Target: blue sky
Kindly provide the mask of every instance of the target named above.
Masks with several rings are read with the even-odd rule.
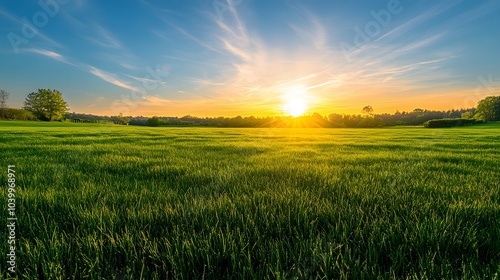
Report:
[[[411,110],[415,108],[444,109],[473,107],[485,96],[499,93],[500,77],[500,1],[427,1],[423,0],[341,1],[185,0],[94,1],[90,0],[43,0],[39,1],[2,1],[0,5],[0,88],[10,92],[9,106],[20,108],[27,94],[41,88],[59,89],[69,104],[71,111],[108,115],[118,114],[137,115],[256,116],[287,114],[286,104],[304,103],[305,113],[359,113],[364,105],[371,105],[377,113]]]

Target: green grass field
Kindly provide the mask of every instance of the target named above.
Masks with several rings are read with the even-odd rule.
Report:
[[[373,279],[497,279],[500,270],[500,123],[471,127],[436,129],[409,127],[370,129],[229,129],[207,128],[157,128],[58,123],[0,121],[1,185],[7,186],[7,165],[16,165],[17,263],[17,274],[20,279]],[[7,228],[0,230],[3,278],[7,276]],[[7,203],[3,203],[1,218],[7,224]],[[7,202],[7,190],[3,187],[2,201]]]

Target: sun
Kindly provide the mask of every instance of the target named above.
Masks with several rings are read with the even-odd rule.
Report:
[[[283,111],[289,115],[295,117],[301,116],[305,113],[308,108],[306,101],[306,90],[303,88],[293,88],[285,93],[283,96],[284,103],[283,107]]]
[[[297,99],[295,100],[290,100],[284,107],[284,111],[288,114],[294,117],[296,117],[300,116],[304,114],[307,108],[306,106],[301,100]]]

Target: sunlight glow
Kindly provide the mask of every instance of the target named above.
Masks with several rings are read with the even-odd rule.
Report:
[[[296,117],[303,115],[308,108],[306,100],[306,90],[302,87],[298,87],[288,90],[283,96],[284,103],[283,108],[284,112],[291,116]]]

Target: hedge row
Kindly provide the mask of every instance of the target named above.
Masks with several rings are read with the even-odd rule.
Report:
[[[427,128],[435,128],[446,127],[463,126],[472,125],[482,123],[484,122],[480,120],[468,119],[433,119],[435,120],[430,120],[425,122],[423,125]]]
[[[84,119],[76,118],[74,119],[69,119],[71,122],[76,123],[100,123],[100,121],[98,120],[88,119]]]

